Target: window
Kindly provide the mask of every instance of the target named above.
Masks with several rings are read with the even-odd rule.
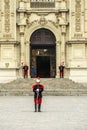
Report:
[[[31,0],[30,4],[31,8],[54,8],[55,6],[55,0]]]

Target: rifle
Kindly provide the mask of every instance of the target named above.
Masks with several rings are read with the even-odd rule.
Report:
[[[38,106],[38,101],[39,93],[39,89],[37,89],[36,94],[37,92],[36,103],[36,109]]]

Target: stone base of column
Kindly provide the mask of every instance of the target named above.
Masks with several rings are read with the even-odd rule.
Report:
[[[59,75],[56,75],[56,78],[59,78]]]
[[[29,80],[31,78],[29,74],[28,76]]]

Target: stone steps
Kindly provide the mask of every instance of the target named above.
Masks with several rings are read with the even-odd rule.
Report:
[[[75,95],[79,96],[77,95],[82,96],[86,96],[87,94],[87,86],[80,83],[76,83],[68,79],[57,79],[51,78],[53,79],[47,78],[49,79],[45,78],[47,79],[43,78],[41,78],[41,84],[42,82],[45,86],[45,88],[43,94],[43,95],[47,95],[62,96],[77,96]],[[32,88],[31,89],[32,84],[34,84],[36,79],[32,79],[34,78],[30,79],[18,79],[13,81],[9,83],[4,84],[0,84],[0,95],[3,96],[22,96],[33,95]]]
[[[87,89],[86,91],[81,89],[77,90],[70,89],[72,90],[68,89],[66,90],[59,89],[57,90],[53,91],[55,90],[45,90],[43,93],[43,95],[47,95],[58,96],[87,96]],[[12,89],[14,90],[0,90],[0,96],[26,96],[31,95],[29,96],[33,95],[33,92],[28,90],[29,89],[24,90],[26,89],[20,90],[16,90]]]

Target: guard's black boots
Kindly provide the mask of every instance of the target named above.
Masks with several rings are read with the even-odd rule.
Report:
[[[38,107],[38,112],[41,112],[41,104],[39,104]]]
[[[37,104],[35,104],[35,112],[37,112]]]

